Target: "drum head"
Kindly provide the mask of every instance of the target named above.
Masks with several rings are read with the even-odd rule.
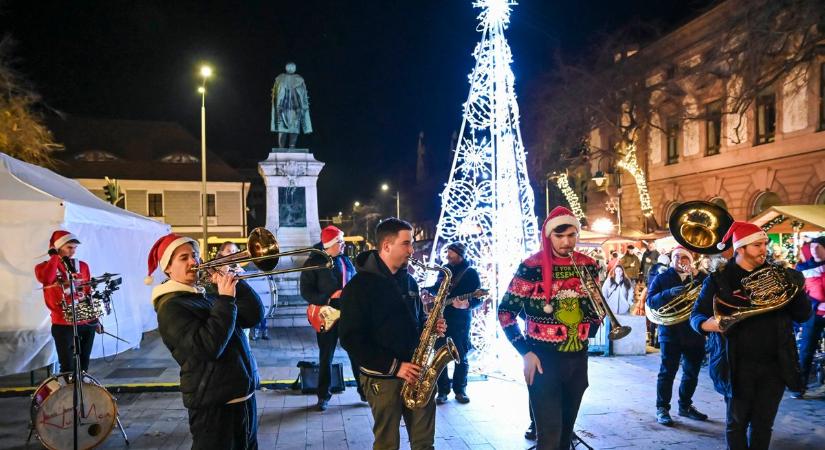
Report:
[[[32,423],[39,439],[46,448],[56,450],[73,448],[73,413],[72,408],[74,383],[72,383],[70,374],[64,373],[52,377],[43,382],[32,397]],[[82,383],[83,407],[86,417],[79,419],[78,449],[91,449],[101,444],[108,436],[114,427],[117,415],[117,408],[113,398],[106,389],[84,375],[84,383]]]

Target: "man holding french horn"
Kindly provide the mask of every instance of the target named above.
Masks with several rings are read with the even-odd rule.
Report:
[[[793,330],[793,322],[803,323],[811,313],[810,302],[802,287],[804,280],[799,272],[766,263],[768,236],[759,226],[744,222],[733,222],[717,247],[721,251],[727,246],[726,242],[732,240],[734,257],[705,280],[690,317],[690,324],[696,331],[709,336],[709,372],[716,390],[725,397],[727,408],[726,440],[729,449],[768,449],[770,443],[773,423],[785,389],[798,390],[803,387]]]
[[[693,254],[681,245],[672,250],[670,267],[664,272],[654,277],[647,291],[646,308],[648,319],[659,326],[658,335],[660,346],[661,362],[657,382],[656,417],[659,424],[671,427],[674,423],[670,414],[673,383],[681,360],[682,364],[682,377],[679,389],[679,415],[704,422],[708,417],[693,406],[692,399],[696,389],[701,366],[705,353],[705,337],[692,329],[687,321],[700,286],[705,276],[694,267]]]

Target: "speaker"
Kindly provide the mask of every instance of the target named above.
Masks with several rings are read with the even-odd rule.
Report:
[[[299,364],[300,369],[300,373],[296,384],[303,394],[315,393],[317,392],[319,377],[319,365],[315,362],[308,364]],[[334,393],[344,392],[345,388],[343,374],[343,367],[341,363],[333,363],[331,369],[330,391]]]

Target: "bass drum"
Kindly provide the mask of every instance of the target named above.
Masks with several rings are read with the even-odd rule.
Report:
[[[73,449],[73,394],[74,386],[71,373],[61,373],[48,378],[37,388],[32,396],[31,409],[30,413],[32,426],[42,444],[51,450]],[[78,449],[92,449],[104,442],[115,425],[117,417],[117,407],[114,399],[108,391],[90,375],[82,373],[83,407],[87,417],[80,419],[78,430]]]

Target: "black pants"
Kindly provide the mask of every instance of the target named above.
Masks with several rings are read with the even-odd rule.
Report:
[[[460,362],[455,364],[452,380],[450,379],[447,368],[441,373],[437,381],[439,395],[446,395],[450,392],[451,388],[455,394],[465,394],[469,366],[467,360],[467,355],[469,348],[469,323],[463,322],[453,323],[447,322],[447,332],[445,338],[439,338],[436,342],[436,349],[445,345],[447,336],[452,338],[460,356]]]
[[[256,400],[254,395],[249,399],[242,402],[211,407],[188,409],[190,429],[193,439],[192,450],[205,450],[209,449],[226,450],[257,449],[257,421]]]
[[[329,400],[331,396],[330,388],[331,382],[332,363],[338,341],[338,332],[336,323],[329,331],[322,333],[316,333],[316,337],[319,350],[319,375],[317,395],[320,400]],[[358,393],[363,397],[363,392],[359,378],[359,372],[358,365],[350,357],[353,375],[355,379]]]
[[[825,318],[812,313],[812,317],[806,322],[802,326],[799,352],[800,362],[804,384],[807,385],[810,374],[813,359],[825,325]]]
[[[52,324],[51,332],[54,340],[58,356],[59,366],[59,372],[72,372],[74,369],[73,346],[73,327],[69,325]],[[96,322],[77,326],[80,343],[80,358],[82,371],[88,371],[90,355],[95,336],[97,325],[97,320]]]
[[[695,392],[702,363],[705,353],[704,345],[685,346],[678,342],[660,342],[661,363],[657,381],[657,394],[656,407],[664,407],[670,410],[673,384],[681,360],[682,364],[682,375],[679,390],[679,408],[689,408],[692,404],[692,397]]]
[[[536,373],[532,385],[528,386],[531,408],[535,419],[537,435],[537,450],[545,450],[570,449],[573,429],[584,392],[588,386],[587,371],[587,354],[583,351],[570,354],[550,352],[537,353],[543,369],[543,374]]]
[[[786,385],[780,377],[776,362],[768,363],[739,362],[736,367],[733,382],[733,398],[726,398],[727,410],[726,436],[728,449],[735,450],[751,449],[758,450],[769,448],[774,420]]]

